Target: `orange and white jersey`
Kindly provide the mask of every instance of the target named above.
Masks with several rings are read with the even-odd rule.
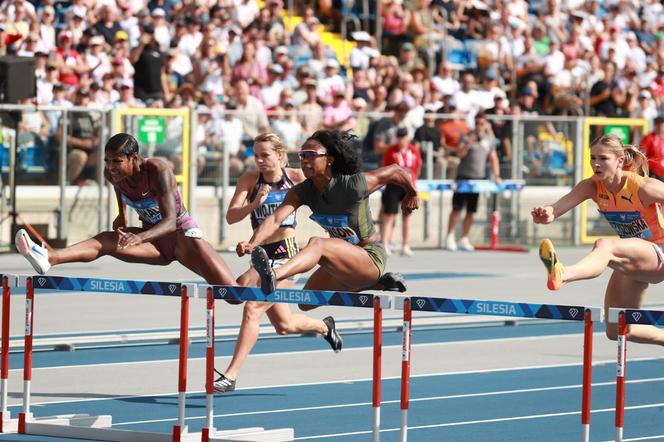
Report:
[[[626,172],[627,178],[622,188],[615,194],[609,191],[601,181],[593,177],[596,187],[596,201],[599,210],[612,227],[621,238],[639,238],[657,243],[664,243],[664,219],[661,206],[658,202],[645,207],[639,198],[639,190],[644,182],[644,177],[632,172]]]

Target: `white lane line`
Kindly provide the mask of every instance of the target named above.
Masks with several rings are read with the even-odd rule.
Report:
[[[410,402],[423,402],[441,400],[458,399],[504,395],[531,393],[576,389],[580,389],[583,385],[578,384],[574,385],[570,385],[524,389],[504,390],[476,393],[436,396],[410,399]],[[220,418],[237,417],[251,415],[286,413],[321,410],[370,406],[371,402],[305,407],[267,410],[219,414],[214,415],[215,418]],[[175,418],[162,419],[125,422],[118,422],[113,424],[114,426],[129,425],[175,421]],[[638,384],[652,382],[659,382],[664,381],[664,377],[651,378],[637,379],[626,381],[626,383]],[[593,383],[592,387],[611,387],[616,384],[614,380],[609,382]],[[381,401],[381,406],[400,403],[400,400],[388,400],[386,401]],[[192,420],[205,419],[207,416],[193,416],[185,419]]]
[[[562,338],[578,338],[584,334],[564,334],[560,335],[535,336],[506,338],[497,338],[477,340],[446,342],[435,342],[429,343],[413,344],[413,347],[425,347],[438,346],[443,347],[461,345],[473,345],[491,343],[498,341],[503,342],[508,342],[529,341],[536,340],[540,341],[548,339],[555,340],[559,340]],[[170,359],[165,359],[146,361],[112,362],[105,363],[70,365],[62,365],[46,367],[33,368],[33,372],[37,370],[68,369],[75,368],[104,367],[134,365],[139,365],[177,361],[177,357]],[[294,355],[306,353],[328,353],[329,349],[323,349],[319,350],[310,350],[283,352],[279,352],[252,354],[252,358]],[[356,347],[344,349],[344,353],[362,351],[373,350],[373,347]],[[401,349],[402,344],[382,346],[383,350],[396,349]],[[198,358],[190,358],[189,361],[200,361],[206,359],[203,357]],[[23,368],[13,368],[9,372],[22,372]],[[593,335],[604,336],[604,332],[600,332]],[[227,356],[218,356],[215,358],[226,357],[230,358],[231,354]]]
[[[409,431],[416,430],[438,428],[458,426],[472,425],[523,420],[528,420],[567,416],[580,415],[581,411],[574,411],[570,412],[565,412],[545,414],[510,417],[479,420],[465,421],[407,427]],[[295,437],[295,440],[330,439],[330,438],[343,437],[352,435],[371,434],[373,431],[357,431],[359,432],[339,433],[301,437]],[[664,406],[664,403],[651,404],[631,407],[625,407],[626,410],[653,408]],[[616,410],[613,408],[605,408],[607,409],[592,410],[593,414],[605,413],[610,412],[612,413]],[[391,428],[387,429],[381,429],[380,432],[391,432],[400,431],[400,428]],[[625,439],[628,440],[638,440],[636,439]]]

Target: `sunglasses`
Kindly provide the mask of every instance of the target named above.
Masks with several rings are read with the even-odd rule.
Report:
[[[302,160],[313,160],[319,157],[328,156],[328,154],[327,153],[323,153],[313,150],[303,150],[298,153],[299,158]]]

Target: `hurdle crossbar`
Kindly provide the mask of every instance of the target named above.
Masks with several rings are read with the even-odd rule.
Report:
[[[531,318],[574,321],[584,322],[583,383],[582,392],[582,411],[581,415],[582,431],[582,441],[588,442],[590,433],[590,421],[592,374],[592,344],[593,322],[603,321],[603,309],[594,307],[523,303],[500,301],[458,299],[396,295],[394,308],[403,311],[402,367],[401,388],[401,415],[400,442],[407,442],[407,419],[409,403],[410,372],[412,335],[412,311],[434,312],[443,313]]]
[[[10,308],[11,288],[17,286],[19,278],[15,275],[5,274],[0,274],[0,278],[2,285],[2,315],[1,334],[0,377],[0,433],[7,432],[15,432],[17,429],[17,420],[11,420],[11,415],[8,409],[8,403],[7,399],[8,389],[9,363],[10,320]]]
[[[623,441],[626,380],[627,350],[627,333],[628,325],[641,325],[664,326],[664,311],[634,309],[610,308],[609,311],[608,323],[618,323],[617,347],[618,345],[617,358],[616,391],[615,412],[615,441],[619,442]]]
[[[24,380],[23,411],[19,414],[18,433],[57,437],[79,438],[105,441],[142,442],[199,440],[200,434],[188,433],[185,422],[186,379],[187,373],[189,297],[197,297],[197,286],[193,284],[184,284],[177,282],[142,281],[50,276],[21,276],[18,285],[24,284],[26,289],[25,337],[24,352]],[[42,290],[144,295],[180,297],[180,341],[178,381],[178,420],[171,433],[161,433],[113,429],[111,415],[91,416],[83,414],[43,417],[34,417],[30,409],[30,404],[32,369],[32,352],[35,294]]]
[[[214,367],[214,305],[216,299],[231,301],[248,301],[290,303],[325,306],[336,306],[366,308],[373,308],[374,312],[373,369],[372,377],[373,381],[372,396],[372,441],[377,442],[380,436],[381,369],[382,365],[382,310],[391,306],[391,296],[363,293],[291,289],[279,288],[267,295],[260,288],[216,285],[207,287],[206,291],[207,307],[207,328],[208,332],[206,358],[206,424],[201,433],[210,437],[202,441],[223,440],[217,438],[213,420],[213,401],[214,389],[213,385]],[[291,433],[291,439],[278,439],[291,441],[294,436],[293,429],[289,429]]]
[[[438,218],[439,222],[438,243],[439,248],[443,248],[443,195],[444,191],[450,191],[466,193],[483,193],[498,194],[504,192],[520,191],[525,185],[525,180],[519,179],[513,180],[504,180],[498,183],[492,180],[418,180],[416,184],[418,192],[424,192],[439,191],[439,209]],[[491,220],[491,233],[490,244],[487,246],[479,245],[473,246],[478,250],[521,252],[526,250],[524,247],[516,245],[512,246],[500,246],[498,243],[498,235],[499,215],[495,210]]]

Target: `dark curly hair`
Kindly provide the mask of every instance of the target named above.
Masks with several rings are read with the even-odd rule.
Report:
[[[333,157],[332,171],[337,174],[352,175],[360,172],[362,167],[361,160],[355,147],[358,138],[349,131],[329,130],[318,130],[309,137],[307,141],[312,140],[316,141],[326,148],[329,155]]]

